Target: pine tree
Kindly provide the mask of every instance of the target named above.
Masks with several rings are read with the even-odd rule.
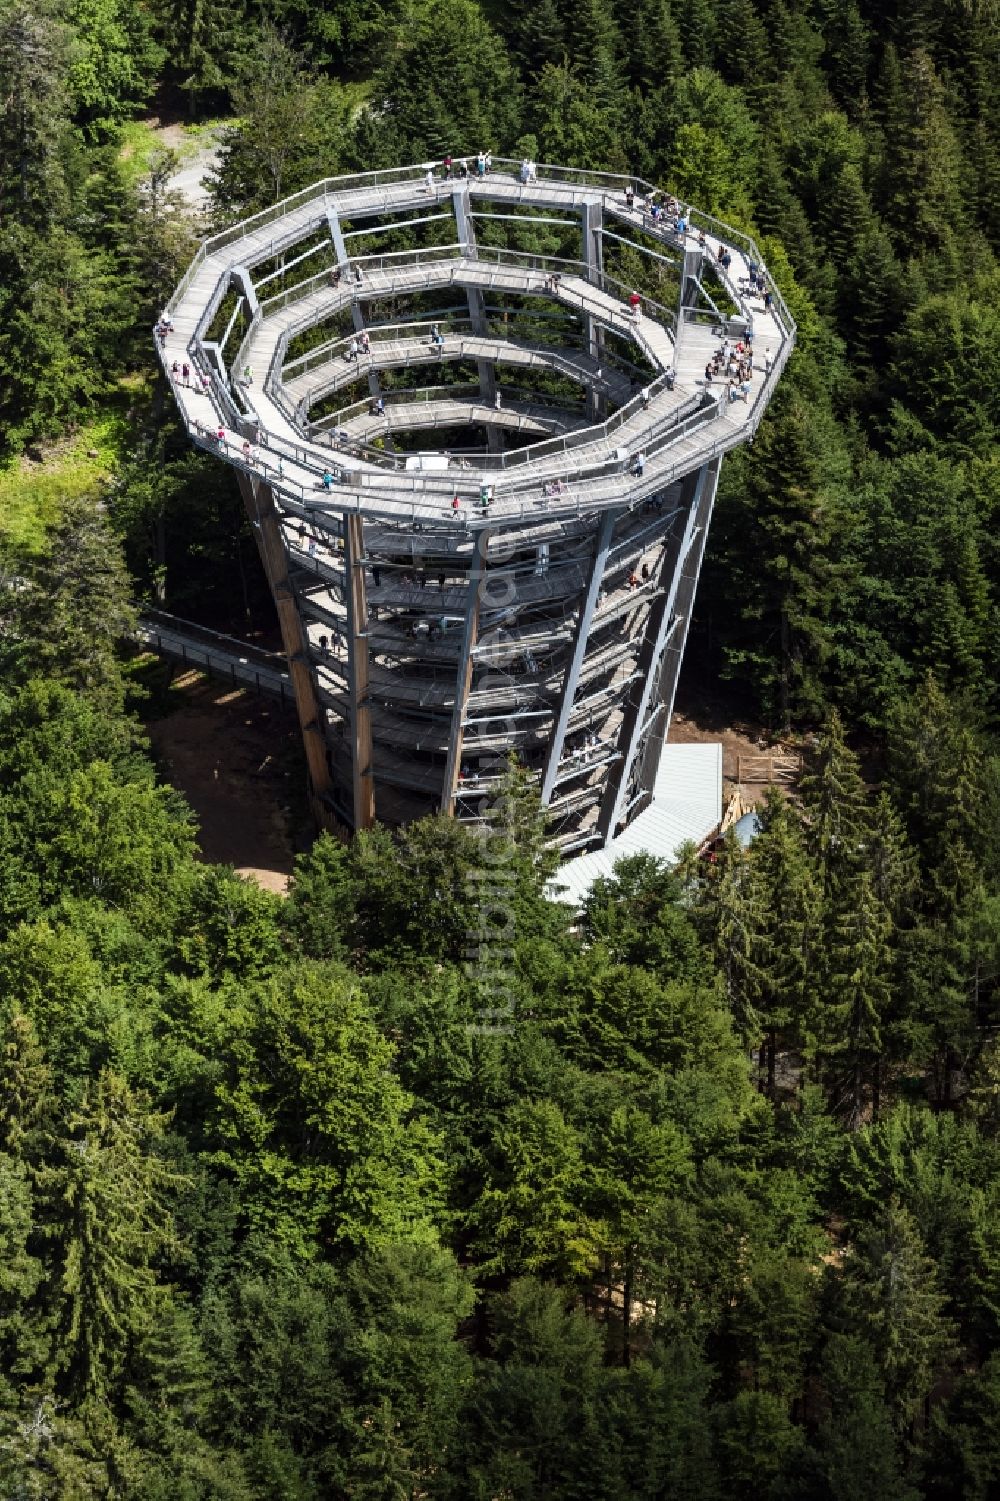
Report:
[[[678,0],[677,13],[686,62],[689,68],[710,67],[714,59],[719,25],[714,5],[708,0]]]
[[[724,630],[725,674],[749,679],[768,723],[786,730],[797,717],[814,719],[826,710],[825,669],[835,646],[830,615],[849,598],[852,581],[845,553],[855,520],[846,503],[846,456],[830,410],[830,399],[811,356],[804,355],[781,385],[750,451],[734,455],[724,468],[715,522],[709,587],[724,587],[727,596],[740,600],[739,612]]]
[[[6,102],[0,126],[0,200],[3,221],[17,220],[25,229],[44,231],[66,210],[66,182],[59,147],[60,137],[68,129],[70,104],[67,75],[74,41],[58,7],[45,0],[37,4],[16,3],[5,6],[0,35],[0,92]]]
[[[170,1199],[183,1182],[155,1152],[167,1124],[116,1075],[105,1069],[85,1092],[80,1108],[69,1117],[61,1161],[40,1176],[40,1191],[45,1197],[53,1273],[46,1293],[58,1327],[58,1360],[62,1387],[76,1398],[105,1397],[116,1388],[130,1347],[155,1319],[159,1289],[153,1261],[174,1235]]]
[[[932,1501],[992,1501],[1000,1480],[1000,1358],[994,1351],[978,1371],[962,1374],[946,1402],[936,1405],[932,1413],[924,1470],[924,1494]]]
[[[495,1142],[495,1163],[489,1168],[476,1212],[477,1250],[487,1272],[509,1276],[538,1273],[570,1281],[594,1269],[599,1232],[585,1211],[585,1171],[580,1135],[566,1120],[554,1101],[524,1101],[515,1106]]]
[[[862,239],[845,266],[838,290],[841,324],[854,355],[854,365],[861,379],[866,382],[873,398],[879,397],[882,384],[881,373],[888,367],[890,350],[896,338],[905,310],[905,295],[902,283],[902,270],[887,232],[879,220]]]
[[[843,271],[859,253],[861,247],[875,228],[875,219],[859,165],[846,161],[830,184],[823,206],[824,235],[832,258],[839,271]]]
[[[866,795],[857,756],[847,747],[842,721],[836,711],[829,716],[816,756],[799,784],[805,814],[807,845],[818,872],[824,901],[828,905],[864,864],[867,827]]]
[[[594,1208],[607,1234],[609,1314],[614,1285],[620,1276],[622,1292],[622,1358],[627,1366],[631,1358],[633,1310],[636,1302],[644,1303],[649,1295],[645,1277],[659,1247],[655,1211],[659,1201],[679,1188],[691,1173],[686,1141],[672,1123],[656,1124],[644,1110],[622,1106],[612,1112],[596,1149]]]
[[[928,1257],[917,1225],[896,1199],[891,1200],[878,1220],[859,1235],[856,1245],[845,1262],[841,1305],[848,1328],[869,1343],[876,1367],[881,1371],[896,1431],[905,1431],[953,1348],[953,1328],[945,1313],[945,1302],[933,1261]]]
[[[862,15],[856,0],[834,0],[833,13],[825,27],[829,65],[828,71],[832,93],[849,116],[856,116],[864,109],[872,49],[872,34]]]
[[[752,939],[752,951],[759,981],[759,1018],[764,1029],[767,1061],[766,1090],[773,1101],[776,1094],[776,1056],[779,1037],[784,1036],[799,1047],[807,1040],[806,1001],[814,982],[813,957],[819,915],[818,892],[807,857],[799,819],[779,792],[768,795],[762,817],[763,829],[751,847],[750,857],[759,889],[758,923]]]
[[[740,46],[733,51],[730,65],[734,81],[738,82],[757,119],[766,118],[769,103],[774,97],[774,83],[777,73],[773,39],[750,0],[738,0],[728,11],[727,23],[733,26],[740,38]]]
[[[516,71],[506,49],[473,0],[436,0],[433,5],[415,12],[411,20],[399,29],[398,44],[386,53],[372,91],[392,135],[397,160],[440,159],[444,154],[490,149],[500,153],[509,149],[519,134],[521,93]]]
[[[723,996],[738,1035],[748,1049],[755,1044],[761,1033],[760,1007],[762,980],[755,939],[762,920],[763,893],[753,865],[731,830],[726,836],[709,875],[697,894],[696,914],[698,923],[714,955],[720,972]]]
[[[887,793],[882,791],[871,810],[868,829],[865,872],[871,883],[873,899],[880,907],[889,930],[884,974],[889,990],[887,1006],[881,1017],[882,1052],[874,1057],[871,1083],[873,1118],[877,1119],[882,1105],[885,1059],[906,1056],[905,1038],[910,1016],[911,998],[904,977],[901,951],[906,931],[912,923],[918,884],[917,857],[907,838],[903,822]]]
[[[852,1131],[858,1129],[864,1118],[866,1084],[873,1079],[884,1048],[883,1025],[891,1000],[892,955],[890,945],[893,928],[888,913],[876,895],[870,873],[863,869],[841,892],[846,899],[835,908],[828,919],[824,953],[822,993],[815,1046],[831,1085],[833,1107]]]
[[[659,90],[669,91],[680,77],[684,67],[681,31],[670,0],[638,0],[638,3],[619,8],[619,21],[627,54],[629,82],[645,92]]]
[[[131,586],[119,545],[95,503],[80,501],[69,504],[49,537],[46,555],[36,566],[30,588],[24,592],[20,603],[21,629],[32,644],[32,668],[92,694],[113,706],[120,703],[122,688],[116,653],[135,620]]]
[[[564,58],[566,51],[566,34],[565,27],[555,0],[538,0],[520,19],[518,50],[525,68],[529,75],[537,75],[547,65],[557,66]]]
[[[926,249],[952,252],[955,224],[965,210],[962,195],[963,170],[961,153],[945,104],[944,93],[930,54],[918,47],[902,59],[897,80],[884,94],[885,155],[881,192],[886,218],[895,231],[897,245],[902,248],[917,244]]]
[[[896,798],[912,840],[919,852],[933,892],[936,887],[942,904],[947,908],[955,888],[952,879],[966,851],[976,859],[984,852],[987,833],[984,798],[986,769],[982,747],[969,705],[949,699],[934,676],[928,673],[914,694],[897,704],[889,726],[889,767]]]
[[[8,1406],[26,1385],[44,1380],[48,1362],[49,1342],[45,1319],[39,1316],[37,1295],[44,1277],[44,1265],[37,1254],[36,1231],[36,1207],[29,1168],[22,1160],[3,1151],[0,1155],[0,1409]]]
[[[881,1383],[865,1338],[835,1334],[827,1342],[820,1369],[820,1379],[830,1407],[817,1428],[816,1443],[830,1501],[855,1501],[859,1496],[868,1495],[891,1501],[915,1501],[915,1494],[904,1479],[901,1452],[894,1432]]]
[[[53,1128],[55,1104],[52,1070],[38,1041],[36,1030],[30,1018],[16,1011],[4,1018],[0,1048],[0,1149],[24,1161],[37,1163]]]

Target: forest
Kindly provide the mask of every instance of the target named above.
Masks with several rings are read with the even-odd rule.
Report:
[[[17,1501],[536,1501],[857,1501],[988,1501],[1000,1493],[1000,775],[998,651],[1000,71],[995,10],[984,0],[408,0],[0,0],[0,1393],[0,1493]],[[180,158],[160,142],[135,153],[136,126],[153,112],[221,134],[207,227],[221,227],[323,176],[485,150],[643,176],[756,236],[799,328],[798,345],[753,445],[726,459],[685,672],[767,729],[800,738],[807,766],[794,798],[770,792],[748,849],[729,836],[711,859],[623,861],[575,913],[550,894],[556,870],[534,794],[512,764],[496,826],[485,837],[443,817],[311,845],[283,899],[199,857],[193,814],[156,768],[142,722],[145,688],[123,641],[144,601],[191,613],[206,596],[227,623],[267,616],[268,595],[230,471],[188,448],[157,369],[151,329],[203,230],[174,186]],[[504,1026],[486,1026],[466,960],[484,857],[509,874],[513,1004]],[[109,445],[109,471],[96,480],[82,462],[53,499],[3,488],[39,455],[76,441]]]

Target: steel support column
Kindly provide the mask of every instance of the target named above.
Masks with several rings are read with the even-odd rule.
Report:
[[[581,205],[581,258],[587,269],[587,280],[596,287],[601,287],[603,278],[603,260],[601,232],[603,223],[603,208],[600,201],[588,200]],[[584,325],[584,347],[587,354],[599,367],[602,363],[603,341],[600,330],[591,315],[585,314],[583,319]],[[594,385],[589,385],[587,392],[588,418],[596,420],[605,413],[606,402]]]
[[[642,748],[639,775],[639,788],[645,799],[651,800],[662,749],[672,716],[677,687],[713,509],[721,461],[717,460],[707,467],[707,476],[698,499],[690,544],[680,560],[678,582],[673,609],[676,625],[666,641],[657,673],[659,679],[655,697],[665,709],[662,734],[647,734],[645,744]]]
[[[690,248],[685,244],[682,255],[675,344],[674,368],[676,369],[685,328],[685,308],[697,308],[700,298],[701,289],[700,281],[704,260],[704,253],[700,247]]]
[[[704,259],[704,251],[699,247],[690,248],[685,244],[681,274],[680,303],[681,307],[695,307],[699,300],[701,275]]]
[[[345,563],[347,572],[348,680],[350,714],[354,831],[372,826],[375,816],[372,734],[369,688],[368,612],[364,568],[363,522],[359,514],[344,517]]]
[[[339,217],[334,210],[328,209],[327,219],[338,267],[343,275],[347,272],[348,262],[348,255]],[[351,311],[353,326],[356,332],[362,332],[366,325],[360,300],[352,297],[351,304]],[[376,400],[381,396],[382,391],[378,373],[373,367],[369,371],[367,376],[370,395]]]
[[[441,812],[453,814],[464,739],[464,728],[472,677],[472,652],[477,642],[481,599],[486,575],[486,564],[490,533],[485,528],[477,533],[469,580],[462,639],[460,650],[448,753],[442,787]]]
[[[302,734],[315,811],[327,825],[331,820],[323,813],[321,800],[332,792],[332,780],[327,757],[323,712],[320,705],[309,659],[308,641],[288,574],[287,559],[271,487],[241,471],[237,471],[240,490],[255,536],[276,607]]]
[[[353,823],[355,830],[368,827],[374,822],[374,784],[369,682],[368,615],[364,567],[363,523],[360,516],[344,517],[344,543],[346,576],[347,668],[353,798]]]
[[[684,563],[693,540],[700,502],[710,467],[717,469],[717,460],[714,466],[705,465],[685,477],[682,492],[688,504],[681,506],[674,529],[673,544],[667,548],[659,577],[660,591],[650,610],[636,668],[639,689],[625,709],[619,735],[621,759],[610,773],[596,826],[606,845],[613,837],[621,817],[632,767],[638,750],[653,693],[659,682],[659,665],[672,618]]]
[[[238,285],[246,300],[248,313],[251,319],[259,312],[259,303],[255,289],[252,282],[249,270],[242,266],[236,266],[231,269],[231,277]]]
[[[359,333],[365,329],[365,320],[361,302],[356,298],[352,298],[351,305],[352,320],[355,331]],[[378,372],[373,365],[369,370],[367,378],[371,396],[376,399],[382,394]],[[392,447],[391,441],[388,446]]]
[[[215,371],[224,386],[229,387],[229,377],[221,349],[217,341],[203,340],[202,347],[211,357],[215,365]]]
[[[452,197],[458,240],[463,247],[465,258],[473,260],[478,258],[475,230],[469,207],[468,189],[466,185],[456,185],[452,192]],[[479,288],[467,288],[466,293],[470,320],[474,333],[480,336],[487,336],[489,332],[483,295]],[[491,405],[495,402],[497,389],[495,366],[492,361],[479,359],[477,363],[481,397],[485,405]],[[493,427],[487,427],[488,448],[492,453],[500,450],[500,436]]]
[[[338,266],[342,273],[346,270],[348,263],[348,256],[339,217],[333,209],[327,209],[327,218]]]
[[[571,657],[564,680],[558,713],[544,763],[541,786],[541,801],[544,806],[550,802],[563,752],[567,729],[585,656],[594,611],[603,580],[614,526],[624,512],[620,511],[606,512],[602,518],[600,527],[577,622]]]

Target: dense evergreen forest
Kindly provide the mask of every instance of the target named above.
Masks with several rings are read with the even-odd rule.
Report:
[[[0,560],[0,1494],[12,1498],[228,1501],[814,1498],[818,1501],[983,1501],[1000,1494],[1000,774],[996,735],[1000,373],[1000,55],[995,11],[983,0],[513,0],[0,0],[0,439],[9,462],[107,417],[119,435],[111,483],[79,486],[29,542],[6,541]],[[262,598],[230,474],[187,449],[154,371],[151,325],[196,242],[166,149],[132,169],[122,141],[150,107],[192,121],[227,119],[210,208],[220,226],[324,175],[476,150],[638,173],[757,235],[799,325],[799,345],[754,445],[726,460],[688,667],[769,726],[802,734],[810,765],[794,800],[770,795],[756,842],[667,870],[640,856],[595,889],[581,918],[545,896],[554,868],[532,798],[512,767],[502,817],[486,841],[443,819],[312,846],[283,900],[197,858],[192,816],[156,774],[138,718],[137,680],[120,647],[137,599]],[[487,1026],[465,962],[484,850],[509,873],[514,1007],[504,1026]]]

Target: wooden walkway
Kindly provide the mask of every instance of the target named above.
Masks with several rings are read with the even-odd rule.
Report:
[[[605,369],[581,351],[499,338],[445,333],[441,347],[432,346],[426,336],[388,338],[373,334],[369,352],[350,358],[351,336],[324,347],[323,358],[290,378],[286,362],[282,381],[283,391],[296,410],[308,411],[315,403],[374,371],[438,365],[464,360],[473,361],[486,360],[498,366],[549,371],[561,374],[586,387],[598,386],[600,393],[618,405],[633,395],[634,380],[609,367]]]
[[[678,372],[674,391],[659,388],[646,409],[638,401],[624,408],[615,426],[595,425],[591,440],[540,454],[528,464],[485,465],[471,476],[415,475],[367,457],[355,458],[333,505],[360,508],[368,517],[446,523],[449,492],[458,487],[472,499],[485,478],[496,486],[491,520],[534,521],[539,514],[573,515],[620,503],[625,459],[644,454],[644,475],[631,489],[639,500],[752,435],[793,341],[795,330],[783,312],[744,292],[751,256],[731,234],[727,282],[742,318],[752,320],[758,357],[751,400],[724,406],[705,397],[703,352],[711,330],[683,325],[676,345],[670,329],[646,316],[636,322],[619,294],[593,285],[581,275],[563,274],[554,294],[548,281],[559,262],[523,264],[482,248],[473,259],[459,245],[413,256],[411,265],[389,256],[360,258],[361,284],[346,276],[334,288],[326,275],[265,301],[241,358],[255,370],[254,383],[242,394],[267,443],[246,454],[236,406],[217,372],[206,390],[200,376],[214,367],[203,341],[234,273],[244,273],[291,250],[337,215],[342,220],[447,208],[459,199],[531,207],[578,210],[589,202],[674,251],[699,249],[693,225],[680,245],[677,234],[645,222],[640,211],[626,209],[623,189],[583,174],[546,177],[527,185],[501,170],[463,184],[438,182],[430,193],[422,181],[423,169],[326,182],[206,243],[171,303],[172,329],[160,348],[166,368],[187,362],[193,371],[189,386],[174,383],[178,404],[193,439],[240,468],[245,466],[300,502],[312,500],[330,456],[321,445],[305,441],[294,419],[294,405],[266,379],[282,336],[349,308],[355,296],[392,296],[441,286],[551,298],[631,340],[656,368]],[[561,495],[541,496],[538,487],[553,476],[567,484]],[[771,372],[760,369],[763,349],[771,350]]]

